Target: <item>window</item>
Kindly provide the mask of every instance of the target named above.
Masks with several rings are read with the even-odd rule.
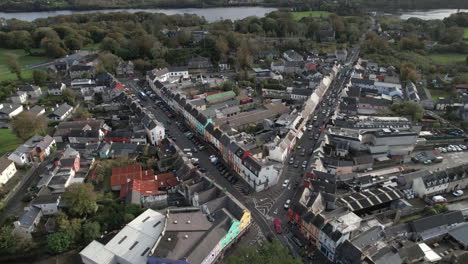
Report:
[[[161,221],[158,221],[157,223],[153,225],[153,228],[159,225],[160,223],[161,225]]]
[[[137,241],[133,243],[133,245],[128,249],[131,250],[140,242]]]
[[[150,249],[148,246],[142,253],[141,256],[144,256]]]
[[[121,244],[127,237],[128,236],[124,236],[118,243],[119,244]]]
[[[150,217],[151,216],[147,216],[146,218],[142,220],[143,223],[147,221]]]

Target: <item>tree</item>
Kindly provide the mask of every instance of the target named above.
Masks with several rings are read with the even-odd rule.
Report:
[[[86,110],[80,109],[82,110],[77,111],[74,115],[75,118],[80,119],[86,119],[93,118],[93,114]]]
[[[119,57],[111,53],[104,53],[99,55],[98,60],[96,72],[99,73],[107,72],[114,73],[116,72],[116,68],[121,60]]]
[[[63,195],[64,201],[68,208],[71,215],[80,217],[95,213],[97,210],[96,198],[97,200],[96,194],[92,185],[88,183],[84,184],[73,184],[68,187]]]
[[[58,233],[54,233],[47,236],[47,247],[49,251],[55,254],[58,254],[63,252],[69,249],[72,243],[70,237],[64,232],[56,232]]]
[[[401,80],[405,82],[408,81],[416,82],[417,79],[419,79],[419,74],[416,72],[415,65],[411,63],[403,63],[401,67],[400,68]]]
[[[47,78],[48,76],[46,71],[42,70],[34,70],[33,73],[33,80],[36,85],[44,85],[44,84],[47,80]]]
[[[3,255],[13,255],[18,253],[22,249],[21,240],[18,236],[14,235],[12,228],[8,226],[4,226],[0,228],[0,254]]]
[[[151,49],[151,54],[153,58],[153,59],[157,59],[162,58],[166,55],[168,51],[167,47],[164,46],[161,42],[157,41],[155,41]]]
[[[46,37],[41,40],[41,46],[45,51],[46,55],[50,57],[57,58],[65,56],[67,54],[67,50],[65,50],[64,46],[61,40],[53,38]]]
[[[259,248],[249,247],[242,245],[240,247],[239,253],[236,255],[230,256],[226,261],[227,264],[246,264],[250,263],[261,264],[269,264],[273,263],[278,264],[300,264],[303,262],[299,259],[295,259],[291,256],[286,248],[282,247],[278,240],[274,240],[272,243],[264,242]]]
[[[11,123],[13,132],[21,139],[24,141],[34,135],[39,134],[45,134],[47,127],[47,119],[43,116],[36,116],[35,114],[28,112],[24,112],[14,118]]]
[[[398,116],[410,116],[412,117],[414,121],[420,120],[423,116],[424,111],[423,107],[415,102],[411,101],[407,101],[405,102],[393,104],[390,107],[391,111],[395,113]]]
[[[100,229],[100,224],[97,222],[85,222],[82,227],[83,241],[85,244],[89,243],[93,240],[98,238],[101,236]]]
[[[75,105],[76,103],[77,97],[78,95],[74,91],[70,89],[66,89],[63,93],[64,100],[69,104],[71,105]]]
[[[19,80],[22,80],[21,67],[18,61],[18,57],[16,54],[8,53],[5,57],[5,61],[11,73],[17,74],[16,75]]]

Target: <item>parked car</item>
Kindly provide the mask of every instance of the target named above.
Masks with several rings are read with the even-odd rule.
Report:
[[[283,188],[286,188],[288,185],[290,181],[291,180],[288,179],[284,180],[284,181],[282,185]]]
[[[274,222],[274,225],[275,231],[277,234],[281,234],[282,232],[282,228],[281,223],[279,219],[275,218],[273,222]]]
[[[307,161],[305,160],[304,162],[303,160],[302,167],[303,168],[305,169],[307,166]]]
[[[464,193],[462,190],[457,190],[452,193],[454,195],[452,196],[458,197],[462,196]]]
[[[291,200],[289,199],[285,202],[284,207],[286,209],[288,209],[290,206]]]
[[[298,168],[299,166],[299,161],[296,161],[293,166],[295,167],[293,168]]]
[[[288,163],[290,164],[288,165],[292,165],[294,163],[294,159],[295,158],[291,157]]]
[[[446,203],[447,201],[448,200],[444,197],[440,195],[437,195],[432,197],[432,202],[436,204],[439,203]]]

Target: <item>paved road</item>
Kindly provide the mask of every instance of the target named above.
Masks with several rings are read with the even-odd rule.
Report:
[[[301,139],[297,142],[296,148],[291,154],[283,168],[283,172],[277,185],[265,191],[246,196],[239,191],[242,189],[250,189],[247,184],[241,181],[233,185],[227,181],[211,163],[208,158],[212,154],[217,155],[218,153],[213,149],[209,147],[206,150],[194,153],[194,157],[198,158],[201,166],[207,170],[206,175],[215,181],[233,195],[251,211],[252,216],[264,235],[274,236],[282,242],[283,246],[290,248],[293,252],[297,254],[298,250],[287,238],[285,235],[279,235],[274,232],[272,228],[272,219],[279,218],[283,223],[287,223],[287,210],[283,207],[286,200],[291,199],[297,189],[297,184],[302,183],[305,171],[310,171],[310,161],[312,152],[320,143],[323,137],[323,133],[319,128],[326,125],[338,105],[338,95],[343,87],[344,83],[349,80],[346,74],[358,57],[359,49],[358,45],[351,52],[347,63],[337,75],[335,80],[322,100],[323,104],[318,107],[312,115],[311,118],[316,115],[317,119],[313,124],[313,129],[305,132]],[[195,146],[191,141],[187,139],[175,124],[168,124],[168,121],[183,120],[183,118],[177,118],[169,119],[161,109],[157,108],[153,108],[154,102],[150,100],[140,102],[147,110],[151,111],[160,122],[164,123],[170,135],[175,139],[176,143],[181,149],[188,148],[194,148]],[[133,79],[122,81],[136,96],[142,88]],[[285,187],[282,186],[285,179],[289,179],[290,183]],[[290,157],[294,157],[294,162],[290,165],[288,161]],[[308,162],[305,169],[301,166],[304,161]],[[315,134],[319,134],[319,138],[314,140]],[[302,149],[306,151],[302,156]]]
[[[200,166],[207,170],[206,175],[228,191],[233,195],[251,211],[254,220],[260,228],[264,235],[276,235],[273,231],[272,222],[265,218],[265,215],[256,209],[255,202],[251,196],[246,196],[239,191],[243,188],[250,189],[249,186],[240,180],[234,185],[230,183],[223,177],[222,177],[217,169],[208,159],[211,154],[218,155],[215,150],[209,147],[206,149],[193,154],[194,157],[199,159]],[[160,122],[164,123],[166,128],[175,141],[179,148],[183,149],[188,148],[193,148],[196,146],[179,130],[178,126],[172,123],[175,120],[183,120],[183,118],[174,118],[170,119],[160,108],[153,108],[154,103],[150,100],[140,102],[146,109],[151,111]],[[125,80],[124,82],[125,86],[131,90],[136,95],[139,90],[141,89],[134,80]],[[284,243],[289,243],[285,238],[281,236],[276,237]],[[167,124],[169,120],[172,124]]]

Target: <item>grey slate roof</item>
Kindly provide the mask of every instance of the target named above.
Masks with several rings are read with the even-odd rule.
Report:
[[[62,116],[67,112],[73,108],[73,107],[65,103],[61,105],[51,114],[54,115],[61,117]]]
[[[419,233],[438,227],[445,225],[450,225],[452,224],[464,222],[463,214],[459,211],[453,211],[443,214],[438,214],[421,218],[410,222],[410,227],[413,232]]]
[[[31,207],[28,211],[24,212],[22,216],[19,219],[19,220],[21,227],[28,228],[30,227],[41,213],[41,211],[40,209],[35,207]]]
[[[463,245],[463,247],[467,247],[468,245],[468,224],[464,224],[449,231],[449,235],[453,238],[459,243]]]

